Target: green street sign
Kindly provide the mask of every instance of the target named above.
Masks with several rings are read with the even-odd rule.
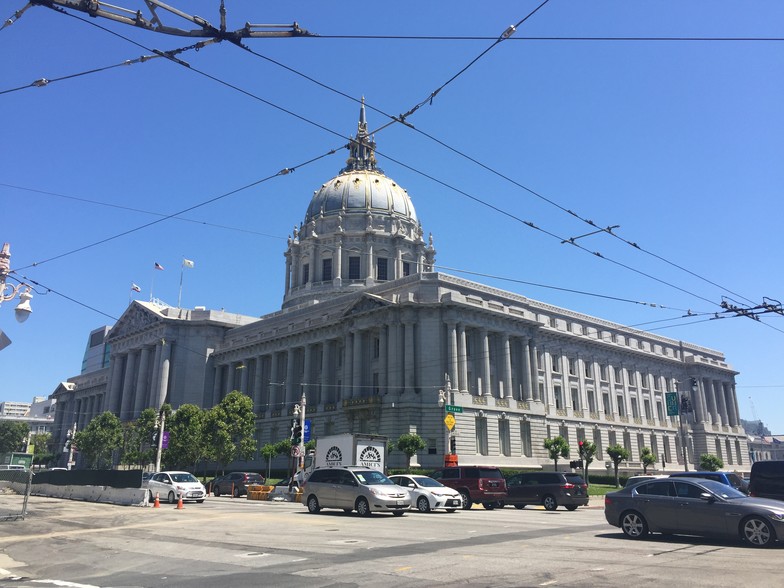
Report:
[[[445,407],[445,411],[447,412],[456,413],[463,413],[463,408],[460,406],[446,405]]]
[[[667,416],[675,416],[679,415],[679,409],[678,392],[665,392],[666,406]]]

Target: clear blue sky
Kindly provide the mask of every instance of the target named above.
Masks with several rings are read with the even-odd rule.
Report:
[[[426,233],[433,233],[439,267],[489,274],[473,279],[557,305],[723,351],[736,371],[742,417],[759,417],[776,433],[784,433],[783,315],[707,320],[726,296],[734,304],[757,305],[766,297],[784,302],[784,275],[781,262],[784,112],[784,41],[665,40],[578,40],[583,37],[782,38],[783,2],[664,0],[656,2],[550,0],[520,26],[513,38],[498,44],[407,119],[416,128],[483,163],[491,172],[397,123],[376,134],[379,165],[410,193]],[[247,39],[255,55],[226,42],[179,54],[190,70],[160,58],[15,91],[41,78],[54,80],[191,44],[199,40],[158,34],[73,12],[68,15],[35,6],[0,33],[0,103],[3,115],[0,167],[0,242],[11,242],[13,268],[55,292],[35,295],[31,319],[17,326],[11,302],[0,307],[0,326],[14,342],[0,353],[0,400],[29,400],[79,372],[89,331],[120,316],[128,304],[131,282],[164,300],[176,305],[183,256],[196,262],[184,275],[183,306],[203,305],[253,316],[278,310],[282,301],[286,237],[302,220],[313,192],[345,165],[345,150],[305,163],[343,145],[356,128],[359,97],[366,96],[370,128],[416,106],[492,44],[490,40],[428,40],[324,38],[355,35],[471,37],[495,38],[535,9],[541,1],[475,2],[257,2],[226,0],[229,30],[251,23],[297,23],[323,38]],[[543,198],[594,222],[641,246],[640,251],[605,233],[577,240],[589,253],[559,241],[588,233],[592,228]],[[174,1],[169,3],[218,25],[218,0]],[[159,219],[224,195],[175,219],[134,230]],[[25,0],[3,2],[2,20],[24,6]],[[297,171],[232,193],[287,167]],[[188,22],[162,12],[164,24],[191,29]],[[141,0],[114,3],[149,14]],[[354,99],[298,76],[292,69]],[[69,253],[125,232],[124,236]]]

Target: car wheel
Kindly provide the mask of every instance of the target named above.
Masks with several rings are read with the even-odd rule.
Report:
[[[774,543],[776,539],[775,532],[768,522],[759,517],[749,517],[742,522],[741,529],[742,538],[754,547],[767,547]]]
[[[220,495],[220,490],[219,486],[215,486],[213,489],[213,493],[215,497],[219,497]]]
[[[238,487],[235,487],[233,491],[233,497],[236,498],[240,498],[241,495],[240,490]]]
[[[578,507],[578,505],[567,505],[565,508],[569,511],[573,511],[577,509]]]
[[[420,512],[426,513],[431,510],[429,501],[426,496],[421,496],[417,501],[417,507]]]
[[[170,504],[174,504],[176,501],[176,497],[174,493],[170,491],[168,495],[168,503]]]
[[[501,509],[505,508],[506,504],[504,501],[497,501],[496,504],[496,508],[501,508]]]
[[[515,504],[514,507],[521,510],[525,508],[525,505],[523,504]]]
[[[149,500],[154,503],[155,497],[152,492],[153,491],[149,491]]]
[[[320,510],[320,506],[317,498],[314,494],[308,497],[307,504],[308,511],[313,514],[317,514]]]
[[[466,490],[460,490],[459,492],[461,496],[462,500],[462,508],[468,510],[466,509],[471,509],[472,505],[472,501],[469,494]]]
[[[552,495],[548,495],[543,498],[542,503],[546,510],[553,511],[557,509],[558,505],[557,500]]]
[[[402,517],[404,513],[404,511],[393,511],[393,515],[397,517]]]
[[[493,502],[484,502],[483,505],[484,508],[488,510],[492,510],[496,507],[497,503]]]
[[[626,536],[633,539],[638,539],[648,535],[648,527],[647,523],[642,515],[635,511],[628,511],[621,516],[621,528]]]
[[[355,507],[357,512],[361,516],[371,516],[371,511],[369,505],[367,501],[363,496],[357,499]]]

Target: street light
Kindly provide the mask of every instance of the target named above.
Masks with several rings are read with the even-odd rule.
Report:
[[[32,289],[30,285],[21,282],[15,285],[7,282],[10,271],[10,243],[4,243],[0,255],[0,303],[9,301],[13,299],[18,295],[21,300],[15,309],[15,316],[18,323],[24,323],[32,312],[30,301],[33,297],[31,293]]]

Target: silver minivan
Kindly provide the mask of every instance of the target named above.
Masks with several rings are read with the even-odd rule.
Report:
[[[317,513],[323,508],[335,508],[350,512],[354,510],[361,516],[368,516],[373,512],[391,512],[396,516],[401,516],[411,508],[411,496],[409,491],[395,484],[380,471],[358,466],[343,466],[345,467],[319,468],[311,473],[304,485],[302,495],[302,504],[307,506],[310,513]]]

